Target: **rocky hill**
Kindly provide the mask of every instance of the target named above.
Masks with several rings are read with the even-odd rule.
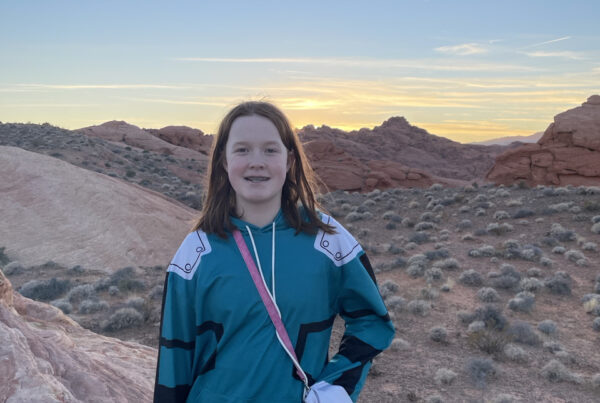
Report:
[[[422,129],[411,125],[403,117],[393,117],[373,129],[362,129],[358,131],[346,132],[324,126],[317,128],[313,126],[306,126],[299,131],[299,136],[303,142],[314,140],[327,140],[351,156],[364,163],[371,161],[391,161],[416,170],[427,173],[430,177],[436,176],[442,178],[466,181],[480,181],[493,164],[496,156],[505,150],[506,146],[490,146],[463,144],[433,135]]]
[[[537,143],[524,145],[505,152],[498,157],[493,167],[486,175],[486,179],[497,184],[510,184],[521,181],[531,185],[541,184],[563,186],[568,184],[575,185],[591,185],[600,183],[600,95],[593,95],[581,106],[556,115],[553,122],[546,130],[543,136]]]

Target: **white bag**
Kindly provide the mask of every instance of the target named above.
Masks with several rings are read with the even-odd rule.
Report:
[[[336,385],[332,385],[324,381],[321,381],[314,384],[310,389],[309,393],[304,399],[304,403],[352,403],[351,399],[343,387]]]

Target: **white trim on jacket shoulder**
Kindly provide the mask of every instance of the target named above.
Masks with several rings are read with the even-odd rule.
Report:
[[[339,267],[349,262],[357,256],[363,250],[354,237],[340,224],[333,218],[325,214],[321,213],[322,221],[327,224],[333,226],[336,232],[335,234],[328,234],[321,230],[318,231],[314,245],[315,249],[323,253],[331,259],[335,265]]]
[[[176,253],[168,267],[167,272],[172,272],[187,280],[191,279],[199,265],[202,256],[211,252],[211,246],[205,233],[198,230],[187,235],[182,244]]]

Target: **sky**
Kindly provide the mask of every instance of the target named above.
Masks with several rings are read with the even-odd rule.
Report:
[[[514,0],[311,1],[223,1],[0,0],[0,122],[48,123],[72,130],[113,120],[123,120],[143,128],[159,128],[169,125],[187,125],[214,134],[221,118],[240,101],[265,99],[281,107],[296,127],[325,125],[346,130],[375,127],[393,116],[400,116],[431,133],[464,143],[506,136],[529,135],[546,129],[556,114],[580,105],[591,95],[600,93],[600,0]]]

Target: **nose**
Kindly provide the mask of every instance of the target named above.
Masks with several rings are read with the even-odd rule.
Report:
[[[264,167],[265,163],[264,157],[261,152],[256,151],[251,153],[250,152],[249,161],[249,166],[253,168],[259,167]]]

